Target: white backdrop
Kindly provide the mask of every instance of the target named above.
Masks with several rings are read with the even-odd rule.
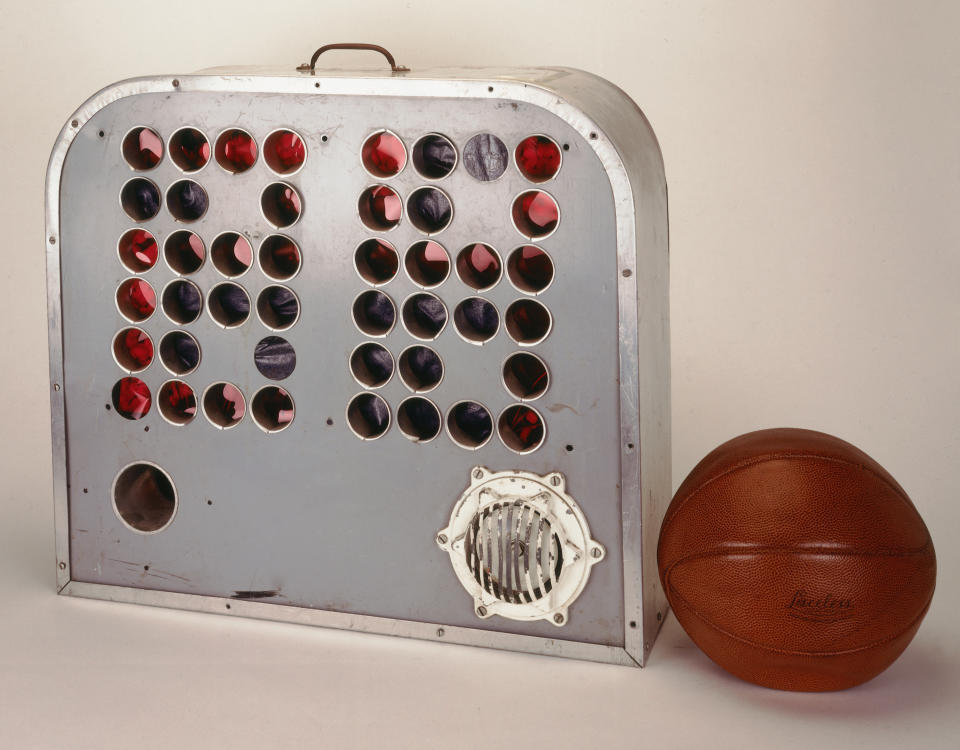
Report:
[[[216,1],[20,3],[3,0],[0,129],[3,231],[0,405],[5,416],[0,454],[0,747],[367,747],[492,746],[529,742],[538,747],[634,747],[645,737],[667,747],[797,747],[846,745],[954,747],[958,735],[957,554],[960,387],[960,3],[813,0],[700,2],[617,0],[583,3],[560,0],[284,2]],[[61,125],[85,98],[111,82],[136,75],[181,74],[220,64],[297,65],[322,43],[369,40],[386,45],[406,65],[564,65],[587,69],[619,84],[639,103],[657,132],[664,155],[670,194],[674,487],[713,446],[744,431],[771,426],[803,426],[831,432],[863,448],[889,470],[910,494],[932,531],[940,566],[938,593],[915,642],[891,670],[862,688],[831,696],[789,695],[753,688],[723,674],[694,648],[671,616],[643,672],[593,665],[54,597],[42,196],[45,162]],[[369,58],[341,52],[327,64],[367,64]]]

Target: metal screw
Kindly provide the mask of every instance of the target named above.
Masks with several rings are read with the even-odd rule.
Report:
[[[56,237],[52,235],[48,238],[48,240],[51,245],[56,243]]]
[[[598,559],[603,555],[602,551],[599,547],[595,547],[591,549],[591,554],[593,558]]]
[[[60,384],[58,383],[54,383],[53,386],[54,391],[59,391],[60,389]]]
[[[66,563],[64,562],[60,562],[58,566],[60,570],[65,570],[66,568]]]
[[[179,87],[180,83],[181,82],[177,79],[175,79],[172,81],[172,85],[175,87]]]
[[[446,544],[448,540],[447,536],[443,534],[439,534],[437,537],[437,543],[441,545],[445,545]]]
[[[473,474],[474,478],[479,479],[483,477],[483,470],[480,468],[476,468],[478,469],[475,469]]]
[[[476,610],[477,614],[481,617],[485,617],[487,615],[487,611],[486,607],[481,605]]]
[[[559,613],[556,613],[553,618],[554,622],[559,625],[563,623],[564,622],[564,618],[563,614]]]
[[[622,276],[626,278],[628,278],[632,276],[632,270],[630,269],[624,269],[622,272]]]
[[[445,632],[443,628],[438,628],[437,631],[437,636],[442,638],[445,634]]]
[[[75,119],[76,120],[72,120],[71,125],[71,126],[75,128],[78,127],[79,123],[79,121]]]
[[[560,476],[555,474],[555,475],[551,476],[550,480],[550,484],[555,487],[560,485],[561,481],[561,480]]]

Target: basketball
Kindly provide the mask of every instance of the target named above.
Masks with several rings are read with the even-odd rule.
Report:
[[[771,688],[801,691],[828,691],[848,688],[872,679],[893,663],[910,643],[930,605],[935,585],[936,561],[932,540],[923,520],[903,489],[879,464],[853,445],[827,434],[801,429],[771,429],[744,434],[714,449],[690,472],[668,507],[661,529],[658,551],[659,574],[671,607],[684,630],[713,661],[741,679]]]

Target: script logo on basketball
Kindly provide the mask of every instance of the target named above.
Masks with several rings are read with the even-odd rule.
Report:
[[[843,620],[853,615],[854,604],[851,598],[838,597],[832,593],[820,594],[810,594],[802,590],[797,590],[786,608],[790,616],[799,619],[816,622],[829,623]]]

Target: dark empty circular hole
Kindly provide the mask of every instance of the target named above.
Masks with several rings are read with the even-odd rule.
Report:
[[[112,491],[114,508],[122,521],[134,530],[147,533],[160,531],[170,524],[177,509],[177,494],[171,478],[167,473],[155,465],[139,461],[126,467],[115,478]]]
[[[251,414],[256,424],[267,433],[274,433],[286,429],[292,423],[295,413],[293,400],[288,391],[278,386],[271,385],[261,389],[254,395],[251,405]]]
[[[482,292],[496,285],[501,276],[502,267],[499,256],[491,246],[483,243],[475,243],[463,248],[458,254],[456,266],[458,274],[465,285]]]
[[[151,181],[144,178],[134,178],[125,183],[121,190],[120,200],[122,208],[131,219],[139,222],[149,220],[157,215],[161,206],[161,198],[159,188]]]
[[[398,194],[388,186],[382,185],[375,185],[367,188],[362,192],[358,201],[358,210],[361,221],[369,229],[380,232],[387,231],[398,225],[402,215],[402,202]]]
[[[227,171],[235,174],[245,172],[256,162],[258,148],[255,141],[251,135],[242,129],[231,129],[219,134],[215,146],[215,157],[219,165]]]
[[[196,395],[191,387],[181,380],[172,380],[165,383],[161,388],[158,394],[158,407],[161,414],[165,419],[175,425],[185,425],[193,420],[197,412],[198,405]]]
[[[554,276],[554,267],[552,261],[545,251],[535,245],[524,245],[513,250],[508,259],[507,270],[509,278],[516,288],[524,292],[536,294],[546,289],[552,281]]]
[[[399,257],[397,252],[391,244],[379,239],[368,239],[361,243],[355,252],[354,260],[357,271],[364,280],[373,285],[383,284],[393,279],[397,272],[399,265]]]
[[[372,343],[364,343],[356,348],[350,356],[350,370],[356,380],[363,385],[372,388],[377,388],[387,383],[392,376],[394,368],[394,359],[388,350],[380,344]]]
[[[284,175],[293,173],[300,169],[305,162],[306,150],[303,139],[293,131],[285,129],[281,129],[270,134],[265,141],[263,148],[264,158],[269,168],[275,172]]]
[[[519,352],[508,357],[503,366],[503,379],[506,389],[519,400],[530,400],[538,398],[545,392],[549,384],[549,374],[545,364],[539,357],[527,352]]]
[[[156,309],[157,299],[155,291],[149,283],[140,278],[131,278],[122,282],[119,286],[116,293],[116,300],[119,311],[126,318],[132,322],[141,322],[150,317]]]
[[[170,213],[177,221],[186,222],[192,222],[198,220],[206,213],[208,206],[208,197],[206,191],[197,183],[191,180],[181,180],[171,185],[167,192],[167,206]]]
[[[203,168],[209,161],[211,150],[207,137],[200,131],[191,127],[185,127],[178,130],[171,136],[169,146],[170,156],[173,162],[184,172],[194,172]]]
[[[502,441],[509,449],[519,453],[529,453],[540,447],[545,437],[545,424],[537,411],[528,406],[519,404],[508,407],[501,415],[498,421],[498,432]]]
[[[362,293],[355,299],[352,309],[353,318],[358,328],[364,333],[371,336],[385,336],[395,325],[396,311],[393,301],[386,295],[378,291],[371,290]]]
[[[402,319],[405,327],[412,336],[424,340],[432,340],[437,338],[447,323],[447,311],[445,306],[439,298],[431,294],[420,293],[413,295],[407,299],[402,308]]]
[[[129,131],[124,138],[121,147],[123,157],[130,167],[136,170],[148,170],[153,168],[161,161],[163,154],[163,143],[161,138],[153,129],[146,127],[136,127]]]
[[[194,322],[200,315],[203,305],[201,293],[197,286],[190,281],[182,280],[175,280],[167,285],[163,292],[161,303],[164,312],[171,321],[180,325],[184,325]]]
[[[401,402],[397,410],[397,426],[403,435],[414,442],[426,442],[431,440],[439,434],[442,426],[442,419],[439,410],[430,400],[420,397],[411,397]]]
[[[442,191],[437,188],[429,187],[423,187],[411,192],[407,202],[407,209],[410,220],[416,228],[427,234],[434,234],[440,232],[450,224],[453,214],[452,204],[448,196]]]
[[[131,229],[123,234],[118,243],[118,252],[121,263],[132,273],[143,273],[155,265],[159,251],[155,237],[150,232],[140,229]]]
[[[453,171],[457,163],[457,152],[452,142],[445,136],[435,133],[431,133],[420,138],[414,145],[412,152],[412,158],[415,169],[424,178],[434,180],[444,178]]]
[[[188,275],[196,272],[202,266],[205,259],[205,247],[200,237],[195,233],[185,230],[180,230],[170,234],[164,244],[164,256],[167,263],[174,272],[183,275]]]
[[[544,191],[536,190],[530,190],[519,195],[514,201],[512,211],[513,222],[516,228],[522,235],[531,239],[539,239],[550,235],[556,228],[559,222],[559,208],[554,198]]]
[[[246,409],[245,399],[241,391],[233,384],[226,382],[219,382],[209,386],[203,396],[202,403],[203,412],[209,421],[219,429],[226,429],[234,426],[242,420]]]
[[[417,393],[427,392],[435,388],[441,381],[443,377],[443,364],[438,354],[431,348],[419,345],[415,345],[404,350],[399,357],[398,367],[401,380],[409,389]]]
[[[257,343],[254,352],[254,363],[259,372],[266,377],[273,380],[282,380],[290,376],[296,367],[296,354],[293,347],[286,339],[275,336],[267,336]]]
[[[116,382],[112,390],[112,401],[115,411],[124,418],[131,420],[137,420],[146,416],[150,410],[152,399],[148,386],[141,379],[134,377],[125,377]]]
[[[533,182],[543,182],[554,177],[560,169],[562,158],[560,147],[553,139],[543,135],[531,135],[520,142],[515,151],[515,159],[519,170],[527,179]]]
[[[253,255],[252,248],[248,240],[241,234],[234,232],[226,232],[216,236],[211,245],[211,259],[215,267],[219,272],[228,277],[238,277],[248,270],[253,261]]]
[[[452,440],[463,448],[476,449],[487,443],[493,431],[493,422],[489,412],[483,405],[472,401],[463,401],[454,405],[447,414],[447,428]]]
[[[200,358],[200,348],[196,339],[188,333],[181,331],[173,331],[164,335],[159,344],[159,353],[161,361],[166,369],[176,375],[185,375],[195,370],[199,364]]]
[[[302,201],[300,195],[294,187],[285,183],[278,182],[268,185],[261,194],[261,206],[263,214],[267,221],[274,226],[281,229],[293,225],[300,217],[302,210]]]
[[[473,136],[467,143],[463,149],[463,158],[464,166],[470,175],[479,181],[490,181],[498,179],[506,170],[509,162],[508,150],[502,140],[494,135],[486,133]]]
[[[459,334],[469,342],[481,344],[493,338],[499,329],[499,314],[495,306],[487,300],[477,297],[470,297],[460,302],[454,310],[454,324]]]
[[[389,427],[390,421],[390,412],[386,401],[378,395],[370,393],[361,393],[354,397],[349,403],[347,411],[347,421],[352,431],[360,438],[366,440],[376,439],[385,433]]]
[[[148,334],[140,328],[130,327],[119,331],[114,338],[113,345],[114,357],[121,368],[132,373],[144,370],[151,364],[154,356],[154,345]]]
[[[258,316],[265,326],[273,330],[286,330],[292,327],[298,320],[300,311],[299,301],[293,291],[283,286],[273,285],[264,288],[258,296],[257,305]]]
[[[422,287],[429,288],[437,286],[443,282],[449,274],[450,268],[450,259],[444,247],[435,241],[422,241],[414,244],[407,251],[405,258],[405,268],[412,281]]]
[[[247,320],[250,310],[250,301],[246,291],[237,284],[226,282],[213,287],[208,295],[207,303],[208,311],[215,322],[224,328],[233,328],[241,325]]]
[[[536,344],[543,340],[549,334],[552,324],[552,320],[549,312],[545,306],[533,300],[523,299],[516,301],[509,306],[505,314],[505,320],[508,333],[518,344]]]
[[[367,171],[372,175],[378,178],[389,178],[399,173],[406,164],[406,150],[400,138],[390,131],[383,130],[370,135],[365,141],[362,147],[361,154],[362,163]]]
[[[270,235],[262,243],[259,252],[260,265],[265,275],[275,280],[282,281],[289,280],[298,273],[301,263],[301,254],[298,245],[290,238],[283,235]]]

